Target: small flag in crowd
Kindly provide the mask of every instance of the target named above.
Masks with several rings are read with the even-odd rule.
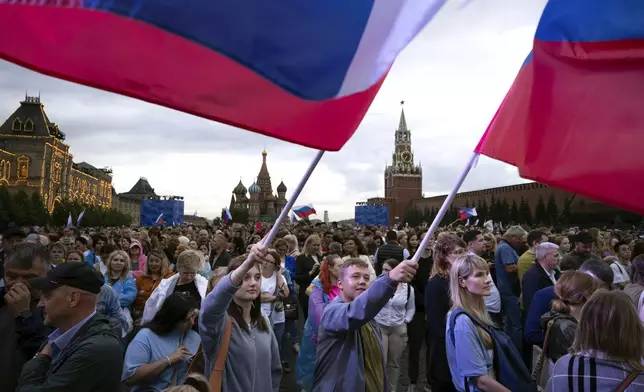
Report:
[[[301,219],[303,219],[307,218],[312,215],[316,214],[316,211],[311,204],[306,205],[298,206],[297,206],[293,208],[293,211],[295,215]]]
[[[299,220],[296,214],[292,211],[291,210],[290,217],[291,222],[298,222]]]
[[[644,214],[644,181],[640,180],[644,171],[644,157],[640,145],[644,137],[644,111],[641,104],[644,100],[644,9],[642,1],[632,0],[550,0],[545,7],[534,37],[533,48],[475,151],[516,166],[521,176],[530,179],[602,202]]]
[[[468,220],[469,222],[469,218],[473,217],[477,217],[477,213],[476,208],[460,207],[459,209],[459,213],[460,215],[459,220],[463,221]]]
[[[157,218],[155,222],[155,225],[160,225],[160,226],[164,225],[165,221],[164,220],[164,215],[162,212]]]
[[[232,222],[232,216],[228,208],[227,207],[223,209],[222,219],[224,223],[227,223]]]
[[[129,0],[92,1],[60,1],[0,0],[0,37],[13,37],[0,40],[0,57],[45,74],[140,99],[280,139],[322,150],[339,150],[355,132],[397,56],[442,7],[446,0],[405,1],[385,0],[339,0],[283,2],[260,0],[228,1],[194,0],[133,1]]]
[[[84,215],[86,211],[86,209],[84,209],[79,215],[77,219],[77,226],[80,226],[81,221],[84,216]]]
[[[66,226],[67,228],[71,228],[73,227],[72,214],[70,211],[67,221],[67,225]]]

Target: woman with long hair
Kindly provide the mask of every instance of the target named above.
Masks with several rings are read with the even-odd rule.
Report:
[[[309,299],[306,293],[306,289],[311,283],[318,273],[320,268],[320,264],[322,260],[321,243],[320,236],[313,234],[306,239],[304,246],[304,253],[297,256],[295,264],[295,274],[294,279],[300,288],[298,296],[299,303],[302,308],[305,319],[308,316],[308,307]]]
[[[451,307],[451,302],[449,294],[449,274],[451,266],[457,258],[465,253],[466,245],[458,236],[446,232],[438,235],[434,245],[434,261],[431,274],[425,290],[425,309],[427,320],[428,337],[426,342],[431,348],[430,373],[427,378],[433,392],[450,392],[455,391],[449,371],[449,366],[447,361],[445,333],[446,325],[446,317]]]
[[[229,344],[222,379],[222,391],[264,392],[278,392],[281,379],[281,367],[278,343],[271,329],[269,320],[261,313],[261,272],[257,265],[266,258],[267,250],[261,243],[254,245],[248,257],[239,256],[231,260],[228,267],[230,272],[220,280],[204,300],[199,318],[199,327],[205,359],[205,374],[210,375],[226,330],[230,328]]]
[[[130,392],[146,392],[152,390],[157,391],[183,383],[188,368],[187,361],[196,353],[200,343],[200,336],[192,330],[198,311],[195,301],[189,296],[182,293],[174,293],[166,299],[161,308],[150,322],[145,324],[129,344],[125,355],[122,379],[130,388]]]
[[[545,333],[550,328],[548,343],[544,349],[548,358],[555,362],[562,356],[568,353],[569,349],[572,345],[575,337],[579,319],[583,305],[587,302],[599,286],[592,277],[582,272],[569,270],[564,272],[560,277],[555,286],[555,293],[557,297],[552,304],[552,310],[541,317],[541,326]]]
[[[134,301],[137,293],[136,285],[135,281],[130,273],[130,262],[128,254],[124,251],[118,250],[111,253],[107,260],[106,267],[106,272],[104,277],[105,283],[112,287],[118,296],[122,313],[127,325],[123,327],[123,337],[133,329],[133,321],[130,308]]]
[[[489,333],[474,323],[472,319],[490,327],[494,327],[494,323],[489,315],[483,298],[490,295],[492,281],[487,262],[479,256],[472,254],[467,254],[457,258],[451,266],[449,274],[449,287],[451,299],[453,306],[447,317],[448,321],[446,329],[447,341],[447,360],[454,385],[459,392],[466,391],[481,391],[512,392],[495,379],[493,364],[494,347],[492,337]],[[454,315],[457,309],[461,309],[464,313]]]
[[[282,275],[279,256],[275,250],[269,249],[268,253],[262,263],[261,274],[262,274],[261,287],[261,291],[262,313],[269,319],[281,352],[283,357],[285,357],[282,350],[286,319],[282,299],[289,296],[290,293],[284,276]],[[282,360],[282,369],[286,372],[290,372],[290,366],[286,360]]]
[[[313,378],[315,369],[317,336],[319,325],[324,309],[329,302],[339,295],[340,291],[337,285],[340,273],[340,268],[343,262],[340,256],[336,254],[330,254],[325,257],[320,268],[320,276],[312,281],[312,286],[309,298],[309,314],[304,325],[300,350],[297,361],[296,368],[296,382],[304,391],[311,391],[313,384]]]
[[[576,335],[570,353],[561,357],[555,364],[552,376],[548,382],[547,392],[567,391],[572,392],[593,392],[616,391],[619,385],[624,392],[644,391],[644,367],[642,363],[644,356],[644,326],[640,320],[628,296],[620,291],[597,290],[582,308]]]
[[[136,278],[137,295],[133,307],[133,317],[135,321],[138,321],[142,315],[146,302],[152,293],[158,286],[162,280],[170,277],[174,274],[170,269],[168,260],[166,254],[159,250],[152,250],[148,256],[144,273],[140,275]]]

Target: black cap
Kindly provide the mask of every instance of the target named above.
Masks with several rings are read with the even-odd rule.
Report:
[[[26,238],[27,234],[21,229],[18,227],[10,227],[10,228],[6,230],[3,234],[3,238],[18,237],[22,238]]]
[[[48,272],[45,277],[30,279],[29,284],[33,288],[45,291],[50,291],[58,287],[64,286],[68,286],[95,294],[99,293],[104,283],[100,276],[100,273],[88,264],[80,262],[67,262],[56,267]]]
[[[586,231],[581,231],[576,235],[575,240],[576,242],[581,243],[585,245],[589,245],[593,244],[594,241],[592,235]]]

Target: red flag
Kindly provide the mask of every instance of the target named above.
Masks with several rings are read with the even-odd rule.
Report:
[[[547,5],[537,30],[532,54],[528,58],[475,151],[518,167],[521,176],[619,207],[644,214],[644,154],[641,147],[644,134],[644,25],[640,22],[644,16],[644,9],[631,1],[617,0],[590,7],[582,0],[551,0]]]

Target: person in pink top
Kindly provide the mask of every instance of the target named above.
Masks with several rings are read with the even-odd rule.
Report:
[[[138,240],[133,239],[130,243],[128,253],[130,258],[131,264],[131,274],[135,279],[144,273],[146,266],[147,259],[143,252],[143,248],[141,244]]]
[[[320,274],[312,282],[307,291],[309,295],[309,302],[308,317],[304,326],[301,344],[296,367],[296,382],[304,391],[311,391],[312,387],[315,368],[316,356],[316,348],[319,323],[326,305],[339,295],[340,290],[337,284],[341,266],[343,262],[342,258],[336,254],[329,254],[323,261],[320,267]]]

